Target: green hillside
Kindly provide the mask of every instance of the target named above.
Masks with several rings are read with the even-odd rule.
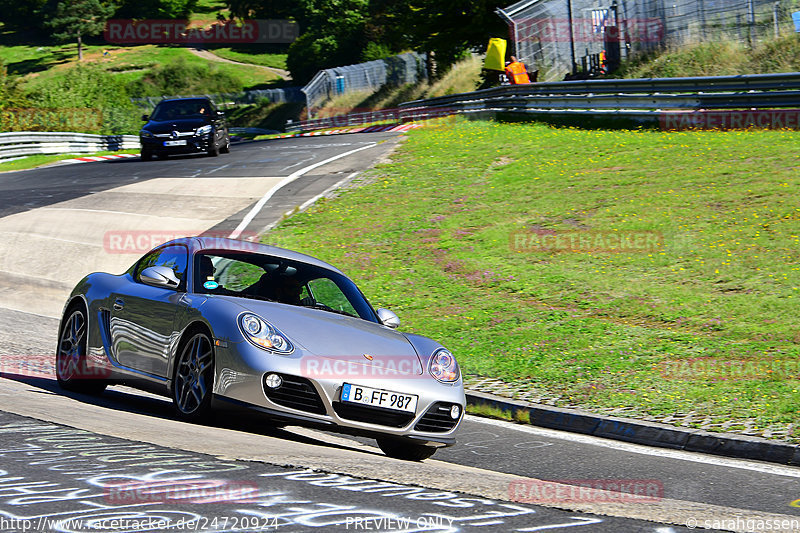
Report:
[[[794,312],[800,300],[800,214],[792,185],[798,181],[796,147],[800,134],[792,131],[708,132],[666,133],[651,131],[586,131],[534,125],[461,122],[412,132],[391,164],[380,166],[365,183],[288,220],[264,239],[332,261],[356,279],[376,305],[394,308],[409,330],[439,339],[457,355],[466,373],[503,379],[563,405],[577,405],[593,409],[627,408],[645,416],[703,411],[719,422],[756,418],[761,425],[792,422],[800,412],[800,320]],[[595,240],[569,248],[569,239],[583,234],[607,244],[644,234],[644,245],[617,249],[599,249]],[[568,245],[552,248],[537,245],[543,235],[562,235]]]

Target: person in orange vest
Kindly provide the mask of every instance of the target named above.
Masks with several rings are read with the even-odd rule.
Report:
[[[506,76],[511,84],[527,84],[531,82],[527,72],[525,65],[517,60],[514,56],[510,56],[510,62],[505,69]]]

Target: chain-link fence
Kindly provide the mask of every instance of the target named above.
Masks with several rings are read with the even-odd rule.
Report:
[[[313,110],[325,101],[337,95],[366,90],[375,90],[387,84],[393,84],[397,85],[415,83],[426,77],[425,56],[409,52],[383,59],[352,65],[327,69],[318,72],[314,77],[302,90],[306,96],[309,113],[313,115]]]
[[[367,90],[376,90],[385,85],[394,85],[413,84],[427,77],[425,55],[409,52],[374,61],[322,70],[303,88],[295,87],[276,89],[253,90],[236,93],[229,93],[206,95],[190,95],[131,98],[132,102],[141,108],[151,109],[163,99],[170,98],[201,96],[210,97],[218,106],[242,105],[251,104],[263,100],[278,103],[294,102],[307,104],[309,116],[313,115],[314,109],[333,96]]]
[[[523,0],[497,12],[508,21],[515,54],[529,66],[529,70],[539,69],[539,80],[553,81],[577,70],[587,71],[599,66],[598,61],[601,52],[607,55],[606,59],[619,60],[633,54],[669,45],[678,45],[690,42],[726,39],[752,43],[764,38],[773,36],[792,28],[791,11],[799,8],[795,0]]]

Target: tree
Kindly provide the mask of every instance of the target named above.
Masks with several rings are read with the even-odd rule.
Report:
[[[47,6],[47,0],[29,0],[22,2],[18,0],[0,0],[0,22],[2,22],[5,28],[9,28],[31,30],[40,30],[44,29],[42,24],[43,14],[46,10]]]
[[[78,59],[82,61],[82,37],[95,35],[103,31],[106,21],[115,12],[115,6],[102,4],[99,0],[62,0],[57,6],[54,15],[47,21],[47,25],[55,30],[53,37],[58,40],[63,41],[77,39],[78,53]]]
[[[508,31],[505,22],[494,12],[497,7],[503,7],[509,4],[509,0],[413,0],[408,3],[391,0],[371,0],[371,25],[379,30],[383,42],[390,43],[391,47],[397,49],[412,49],[422,52],[433,52],[440,74],[447,67],[471,49],[484,49],[490,37],[505,35]]]
[[[119,7],[113,18],[130,19],[186,19],[190,18],[197,4],[197,0],[118,0]]]
[[[299,24],[302,36],[289,47],[287,61],[287,65],[292,74],[293,79],[301,83],[308,81],[319,69],[358,63],[366,43],[365,30],[368,14],[368,0],[299,0],[293,3],[295,7],[294,20]]]
[[[298,12],[298,4],[303,2],[280,0],[227,0],[226,4],[232,16],[244,19],[253,18],[262,19],[295,19]]]

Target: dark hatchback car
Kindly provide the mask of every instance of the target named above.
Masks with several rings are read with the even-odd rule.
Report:
[[[163,100],[158,104],[151,115],[145,115],[141,118],[148,121],[140,132],[141,160],[150,160],[154,155],[163,158],[170,154],[181,154],[197,152],[205,152],[211,156],[216,156],[220,153],[228,153],[230,149],[230,138],[224,115],[220,110],[219,112],[209,98],[183,98]]]

